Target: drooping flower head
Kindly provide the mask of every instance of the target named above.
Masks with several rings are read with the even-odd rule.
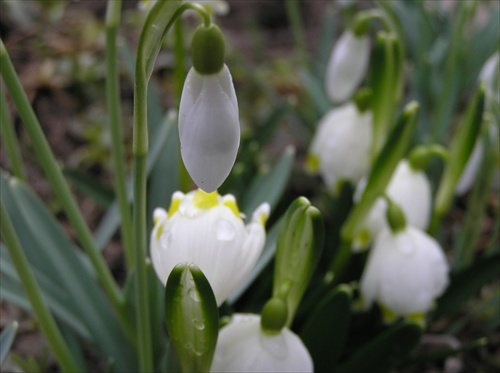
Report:
[[[353,94],[363,79],[367,71],[370,53],[370,42],[369,37],[365,34],[356,35],[352,30],[346,30],[340,37],[332,50],[327,67],[325,85],[326,91],[331,100],[335,102],[343,102],[349,99]]]
[[[310,171],[319,171],[327,186],[333,191],[337,191],[340,182],[347,181],[355,184],[368,173],[370,165],[370,153],[372,142],[372,113],[369,109],[361,112],[354,103],[347,103],[330,111],[321,119],[311,144],[307,161]]]
[[[234,314],[230,323],[221,329],[219,336],[211,370],[213,372],[313,372],[313,364],[308,350],[298,336],[286,327],[276,334],[266,334],[261,327],[261,316],[252,314]]]
[[[245,226],[235,199],[232,195],[221,196],[215,192],[208,194],[199,189],[186,194],[179,192],[174,193],[168,212],[158,207],[154,213],[154,220],[155,224],[151,237],[151,256],[153,265],[161,282],[165,284],[171,271],[180,262],[193,262],[199,267],[207,278],[214,292],[218,305],[222,304],[227,298],[244,280],[255,264],[263,248],[265,241],[265,231],[264,224],[269,214],[270,206],[266,203],[260,205],[253,214],[251,221]]]
[[[239,109],[231,75],[224,61],[225,46],[223,37],[218,27],[212,24],[208,26],[201,25],[194,34],[192,45],[192,52],[193,66],[190,70],[185,81],[180,103],[179,116],[179,134],[182,158],[188,172],[197,186],[207,192],[213,192],[222,184],[229,174],[235,161],[239,146],[240,138]]]
[[[375,302],[382,306],[387,321],[396,316],[413,316],[427,312],[432,308],[435,299],[443,293],[448,284],[448,266],[446,258],[438,242],[424,232],[411,226],[406,226],[402,231],[394,232],[386,228],[378,235],[370,252],[367,263],[360,281],[360,288],[365,308],[368,309]]]

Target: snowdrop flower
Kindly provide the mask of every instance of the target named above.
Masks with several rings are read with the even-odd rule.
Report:
[[[408,226],[395,233],[386,228],[379,234],[369,255],[368,260],[360,281],[360,289],[365,309],[369,309],[373,302],[377,302],[385,312],[386,321],[391,321],[391,317],[404,316],[414,317],[429,311],[432,307],[435,299],[443,293],[448,284],[448,265],[444,254],[438,242],[424,232],[414,227]]]
[[[413,169],[407,160],[402,160],[398,165],[390,181],[386,190],[386,195],[401,207],[409,225],[425,230],[429,225],[432,207],[432,194],[430,182],[423,171]],[[365,220],[364,225],[354,242],[353,249],[358,250],[368,246],[381,230],[388,227],[387,220],[385,216],[387,208],[387,203],[384,198],[380,197],[375,202]],[[354,200],[359,202],[366,185],[366,179],[362,179],[357,186],[354,195]]]
[[[235,314],[229,324],[223,327],[220,331],[211,370],[213,372],[313,372],[313,365],[311,357],[307,349],[298,336],[286,327],[276,334],[266,334],[261,327],[261,316],[252,314]]]
[[[179,113],[179,134],[182,158],[188,172],[197,186],[207,192],[212,192],[218,188],[228,176],[234,164],[238,150],[240,138],[240,130],[238,104],[231,75],[227,67],[223,62],[224,56],[224,41],[219,29],[213,23],[210,27],[200,26],[193,37],[192,51],[193,65],[187,76],[181,97]]]
[[[346,30],[340,37],[331,53],[327,67],[325,84],[327,93],[332,101],[337,102],[344,102],[352,96],[364,77],[367,71],[370,53],[370,43],[368,35],[362,35],[358,36],[350,30]]]
[[[313,172],[319,171],[327,186],[336,193],[342,181],[348,181],[355,184],[368,173],[370,165],[370,153],[372,142],[372,113],[369,109],[361,113],[354,103],[347,103],[330,111],[321,119],[311,144],[307,161],[308,168]]]
[[[264,203],[255,210],[250,223],[245,226],[233,195],[222,196],[215,192],[208,194],[199,189],[186,194],[179,192],[174,193],[168,213],[164,209],[158,208],[154,210],[154,227],[151,237],[150,253],[153,265],[161,282],[165,284],[172,269],[180,262],[192,262],[200,268],[210,283],[219,307],[228,297],[244,280],[255,264],[262,251],[265,241],[265,230],[264,226],[270,210],[269,204]]]

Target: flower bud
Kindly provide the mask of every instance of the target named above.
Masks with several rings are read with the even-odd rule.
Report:
[[[154,268],[160,280],[164,285],[173,268],[179,263],[184,262],[196,264],[207,278],[212,288],[219,306],[223,303],[232,292],[241,285],[255,264],[263,248],[265,241],[265,232],[264,225],[269,213],[269,205],[265,203],[259,206],[254,213],[251,222],[245,226],[239,212],[235,199],[232,195],[219,196],[216,192],[208,194],[198,189],[185,195],[179,192],[174,193],[168,213],[159,207],[154,213],[154,220],[155,224],[151,237],[151,256]]]
[[[346,181],[356,184],[360,179],[368,173],[370,165],[370,154],[372,134],[372,114],[370,110],[361,113],[353,103],[347,103],[330,111],[321,119],[311,144],[307,161],[310,171],[319,171],[326,184],[332,191],[337,192],[341,182]]]
[[[238,104],[231,76],[227,66],[223,65],[222,70],[216,74],[208,75],[200,75],[193,67],[189,72],[186,79],[181,97],[179,113],[179,134],[182,158],[188,172],[197,186],[207,192],[211,192],[215,190],[222,184],[229,174],[234,164],[239,147],[240,137],[240,130]]]
[[[261,328],[261,316],[250,314],[235,314],[229,324],[223,327],[220,331],[214,358],[211,369],[212,372],[313,372],[313,362],[307,349],[298,336],[286,327],[276,334],[270,335],[263,332]]]
[[[384,229],[375,240],[374,245],[369,254],[368,260],[360,281],[360,289],[363,299],[363,304],[366,309],[370,308],[373,302],[376,302],[395,316],[412,316],[429,311],[432,307],[435,299],[443,293],[448,284],[448,265],[444,254],[438,242],[424,232],[408,225],[404,230],[394,233],[388,229]]]
[[[335,102],[343,102],[350,98],[363,79],[367,71],[370,53],[370,42],[367,35],[356,35],[350,30],[346,30],[339,38],[332,52],[327,66],[326,79],[326,90],[331,100]]]

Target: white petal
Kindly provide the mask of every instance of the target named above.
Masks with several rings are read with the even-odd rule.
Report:
[[[310,153],[315,155],[318,159],[320,172],[328,187],[334,189],[339,181],[348,181],[355,184],[368,173],[370,165],[370,153],[372,141],[372,113],[368,111],[361,114],[353,103],[349,103],[331,110],[321,120],[310,147]]]
[[[339,38],[331,54],[327,68],[325,85],[328,95],[334,102],[342,102],[350,98],[364,77],[368,66],[370,51],[370,45],[368,36],[356,37],[351,31],[346,30]]]
[[[313,372],[312,360],[307,349],[298,336],[285,327],[280,334],[273,336],[268,336],[262,333],[260,326],[260,316],[249,314],[234,315],[231,323],[221,329],[218,340],[211,371],[216,372]]]
[[[237,101],[229,70],[224,64],[223,70],[218,74],[206,76],[201,76],[192,68],[188,75],[182,94],[179,115],[179,134],[181,146],[181,153],[185,166],[193,180],[199,187],[207,192],[211,192],[217,189],[228,176],[235,161],[238,150],[240,138],[240,130]]]
[[[423,230],[427,229],[430,219],[432,204],[432,194],[430,182],[424,172],[413,170],[407,160],[402,160],[398,165],[392,177],[386,190],[387,195],[397,204],[401,207],[405,216],[407,224],[419,228]],[[389,228],[386,217],[387,202],[381,197],[379,197],[368,214],[363,225],[363,231],[367,230],[370,234],[371,239],[356,240],[356,248],[362,247],[368,244],[377,236],[380,231]],[[354,201],[359,201],[366,185],[366,180],[364,179],[358,183],[354,196]]]
[[[178,202],[178,207],[173,213],[156,223],[151,236],[151,257],[156,272],[161,282],[165,284],[172,269],[180,262],[193,262],[201,269],[211,285],[219,307],[236,288],[240,286],[255,264],[262,251],[265,241],[265,232],[263,224],[259,222],[252,222],[246,228],[237,213],[237,207],[233,208],[225,204],[231,202],[235,205],[234,197],[227,195],[223,197],[211,195],[200,204],[199,193],[209,196],[200,191],[195,191],[182,196],[182,200]],[[261,211],[263,207],[256,210]]]
[[[434,239],[422,231],[412,227],[407,227],[406,231],[394,234],[387,229],[378,236],[370,253],[366,267],[360,282],[361,292],[368,306],[375,300],[384,305],[397,315],[405,315],[429,311],[435,299],[443,293],[448,283],[448,264],[440,246]]]

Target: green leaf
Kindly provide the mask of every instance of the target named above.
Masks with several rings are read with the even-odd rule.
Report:
[[[0,335],[0,366],[2,365],[14,341],[18,328],[18,321],[12,321],[3,329]]]
[[[476,262],[466,269],[450,276],[450,284],[445,293],[437,300],[437,307],[432,315],[436,318],[446,314],[458,311],[461,304],[478,293],[481,288],[487,283],[499,275],[500,263],[500,251],[495,254],[484,258]]]
[[[324,244],[324,225],[320,211],[315,207],[304,197],[298,197],[288,208],[282,221],[277,243],[273,289],[273,297],[285,299],[288,307],[288,318],[287,325],[291,325],[298,306],[320,259]]]
[[[64,168],[63,173],[73,184],[78,190],[89,197],[100,206],[104,208],[108,208],[112,203],[114,198],[114,194],[113,190],[99,183],[99,181],[84,174],[77,170]]]
[[[352,242],[359,229],[373,204],[380,195],[383,194],[399,162],[405,155],[410,144],[415,129],[417,116],[419,107],[416,102],[409,102],[398,119],[385,144],[375,161],[369,174],[365,190],[360,200],[353,208],[342,228],[341,233],[343,241],[348,242]]]
[[[259,174],[253,181],[247,189],[241,204],[242,206],[242,210],[246,216],[252,216],[253,211],[263,202],[268,202],[271,207],[271,213],[279,201],[287,185],[292,172],[295,156],[295,149],[292,147],[287,147],[275,166],[271,172],[264,174]]]
[[[196,372],[209,371],[217,343],[219,324],[219,314],[214,294],[208,281],[200,269],[192,263],[182,263],[174,267],[167,281],[165,292],[165,319],[168,331],[178,356],[183,372]]]
[[[430,231],[434,231],[437,227],[441,218],[446,214],[453,200],[455,186],[461,175],[472,152],[477,139],[480,132],[483,114],[485,99],[485,90],[484,86],[480,86],[469,104],[466,112],[450,145],[449,152],[449,157],[435,197],[434,211],[433,222],[432,220]]]
[[[301,339],[307,347],[310,353],[314,363],[315,371],[320,372],[324,372],[331,371],[336,364],[343,351],[349,329],[351,315],[352,289],[346,285],[342,285],[327,293],[325,296],[310,313],[300,333]]]
[[[9,183],[2,174],[0,180],[2,197],[13,222],[18,237],[29,262],[31,266],[49,277],[53,283],[58,284],[64,292],[71,311],[88,329],[91,335],[91,341],[97,345],[106,356],[115,358],[117,370],[127,371],[134,370],[136,365],[135,357],[109,305],[97,283],[93,272],[85,257],[72,243],[61,228],[58,223],[41,202],[24,183],[16,180]]]
[[[395,324],[367,343],[355,351],[346,362],[339,366],[336,372],[341,373],[364,372],[387,372],[402,362],[408,355],[418,342],[422,334],[421,328],[415,324],[406,322],[400,322]]]

